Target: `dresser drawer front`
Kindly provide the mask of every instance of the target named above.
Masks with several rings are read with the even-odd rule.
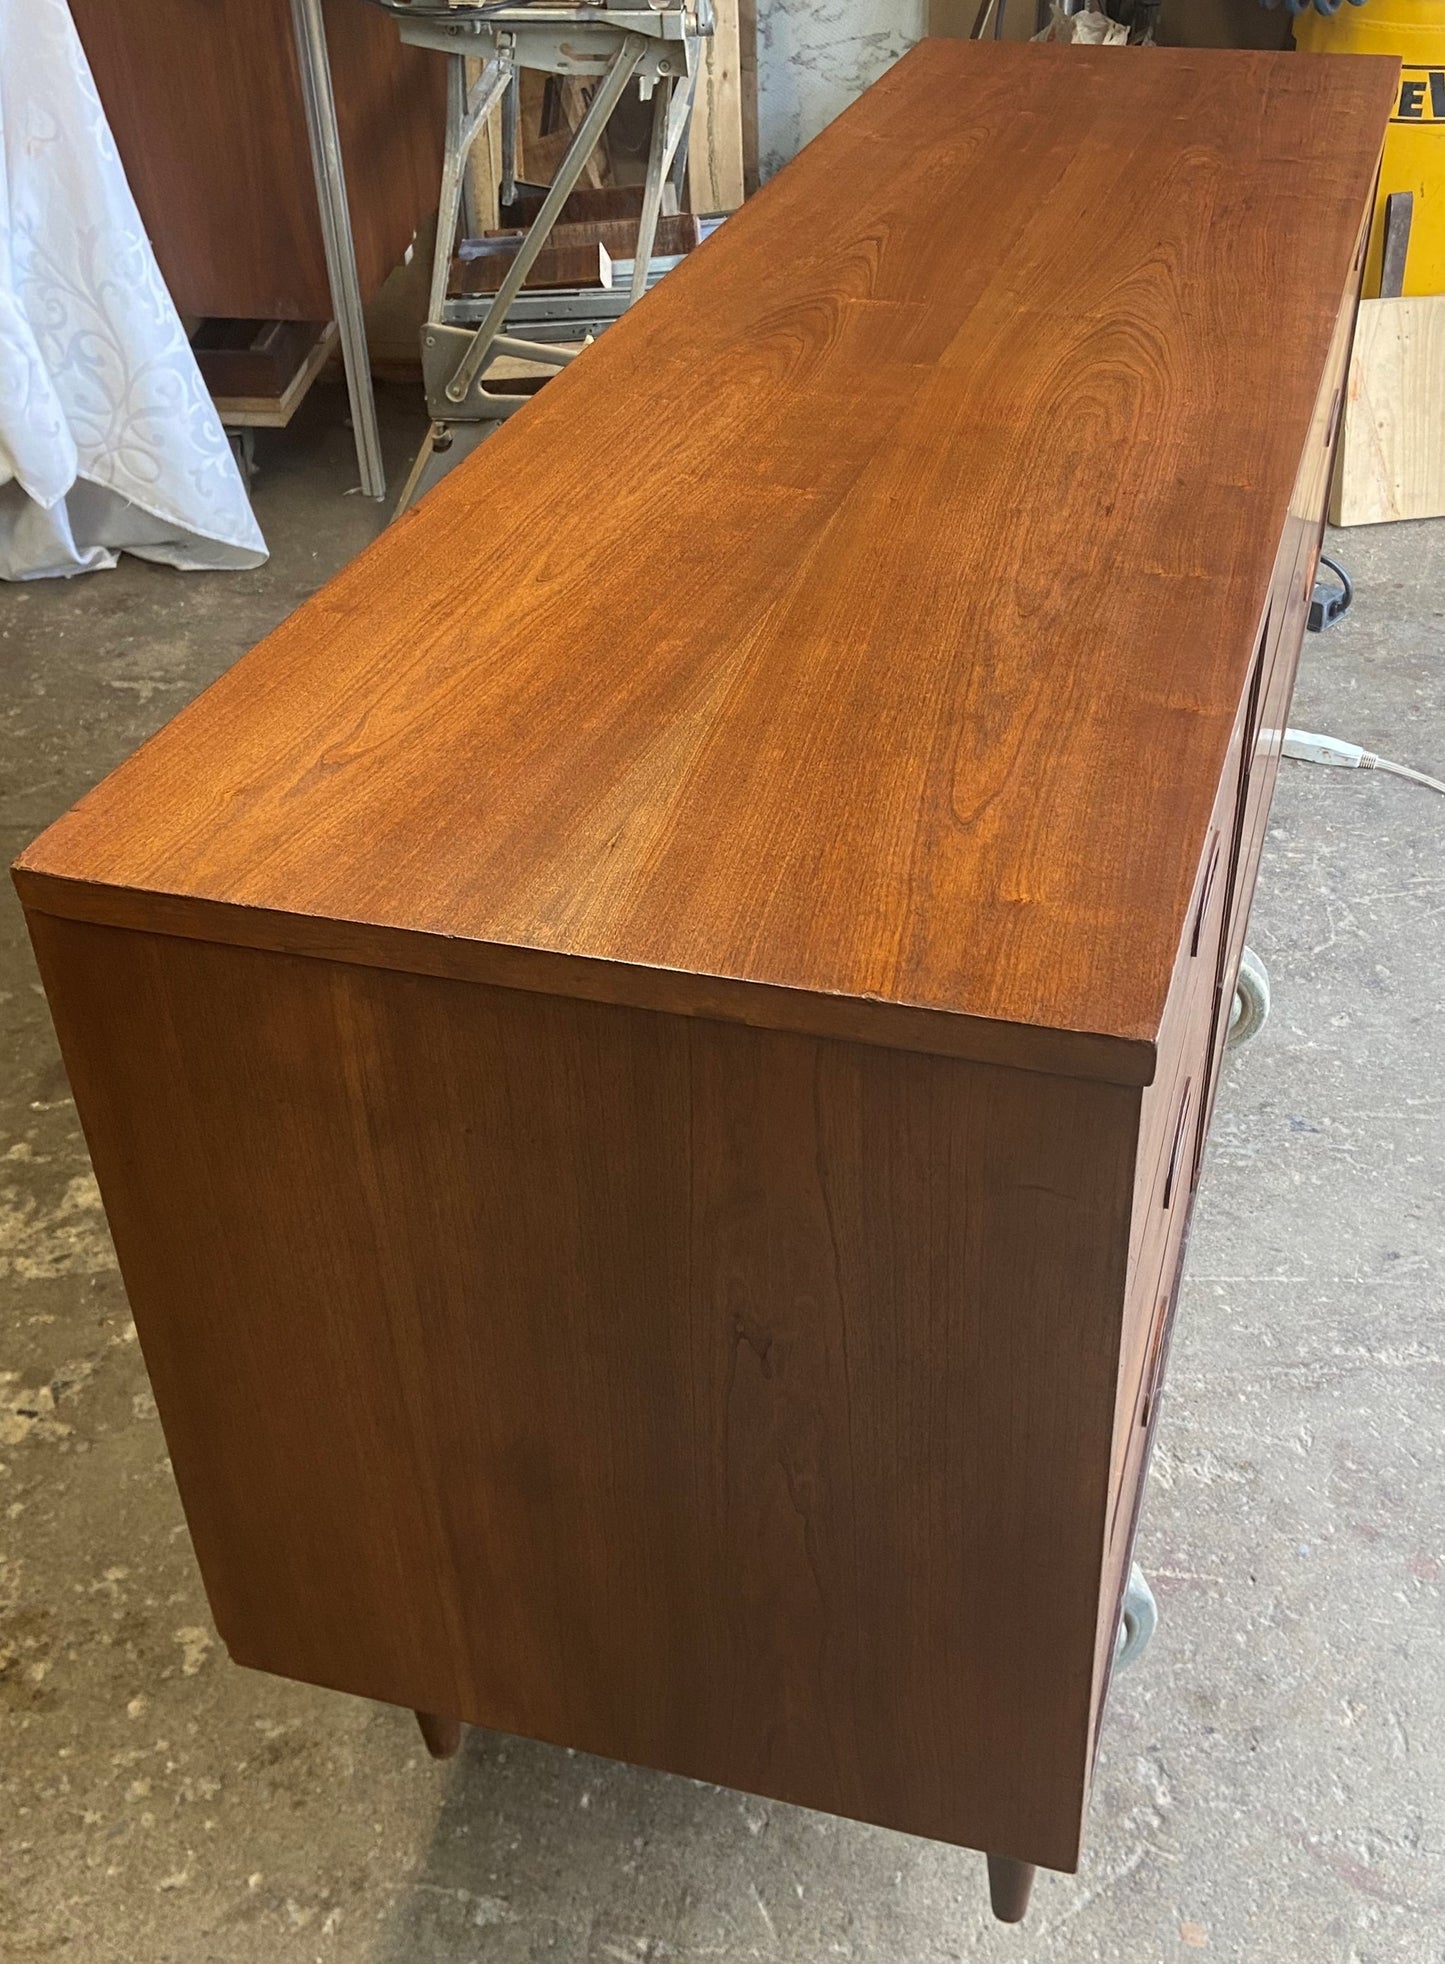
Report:
[[[1306,522],[1323,519],[1341,422],[1357,297],[1353,290],[1345,296],[1336,324],[1329,356],[1290,508],[1292,515]]]
[[[1291,514],[1308,523],[1324,517],[1343,415],[1350,354],[1360,290],[1360,280],[1367,227],[1357,252],[1357,262],[1342,299],[1308,437],[1290,506]]]
[[[1196,875],[1172,983],[1157,1042],[1155,1077],[1142,1096],[1128,1267],[1130,1293],[1141,1276],[1153,1280],[1162,1232],[1159,1206],[1169,1182],[1169,1161],[1176,1139],[1183,1084],[1192,1077],[1197,1091],[1191,1102],[1197,1119],[1200,1100],[1197,1092],[1205,1075],[1217,977],[1224,943],[1241,785],[1242,757],[1248,730],[1248,704],[1242,709],[1229,746]]]
[[[1126,1299],[1111,1469],[1110,1546],[1118,1520],[1128,1511],[1131,1483],[1139,1479],[1137,1417],[1159,1357],[1160,1306],[1178,1266],[1193,1199],[1199,1114],[1207,1095],[1206,1066],[1212,1054],[1212,1030],[1206,1023],[1191,1072],[1182,1073],[1174,1088],[1173,1121],[1149,1200],[1150,1215],[1142,1255]],[[1211,986],[1206,997],[1212,1005],[1215,994]]]
[[[1131,1553],[1170,1344],[1193,1202],[1211,1117],[1235,984],[1278,768],[1315,574],[1355,303],[1354,289],[1345,298],[1284,535],[1246,689],[1220,783],[1159,1042],[1155,1083],[1144,1093],[1121,1354],[1106,1552],[1106,1601],[1121,1593]]]
[[[1115,1488],[1109,1517],[1108,1558],[1116,1564],[1131,1543],[1163,1379],[1177,1298],[1182,1260],[1182,1221],[1187,1210],[1181,1209],[1181,1235],[1173,1247],[1173,1261],[1159,1276],[1151,1301],[1143,1365],[1130,1402],[1121,1458],[1122,1475]]]

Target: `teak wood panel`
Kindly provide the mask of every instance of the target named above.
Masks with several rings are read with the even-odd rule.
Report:
[[[183,316],[330,320],[332,309],[295,48],[290,0],[69,0],[131,188],[172,297]],[[325,15],[359,276],[367,298],[400,262],[416,230],[437,208],[445,111],[445,62],[433,53],[401,45],[395,22],[361,0],[326,0]]]
[[[1076,1862],[1091,1746],[1092,1681],[1138,1093],[1121,1087],[33,916],[31,924],[218,1629],[241,1663],[1067,1869]]]
[[[1141,53],[932,41],[913,51],[648,297],[415,509],[39,842],[19,875],[32,907],[492,980],[1147,1082],[1207,826],[1393,96],[1394,61],[1176,50]],[[628,454],[647,428],[647,467],[620,480],[595,460]]]

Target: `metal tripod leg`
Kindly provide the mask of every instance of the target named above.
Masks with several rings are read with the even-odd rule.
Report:
[[[648,162],[628,305],[634,304],[645,293],[665,184],[679,143],[689,123],[697,70],[695,62],[685,79],[676,86],[671,78],[661,78],[655,86]]]
[[[444,391],[446,402],[459,407],[464,403],[482,371],[496,339],[565,202],[575,186],[618,100],[649,44],[645,36],[628,33],[596,92],[537,214],[458,367]]]
[[[516,198],[516,177],[517,137],[519,110],[519,80],[515,70],[503,100],[501,132],[501,179],[499,203],[504,206],[510,206]]]
[[[452,256],[455,250],[465,161],[461,142],[465,113],[465,58],[459,54],[447,57],[447,86],[446,131],[436,235],[427,316],[429,320],[439,319],[447,293]]]
[[[466,166],[473,147],[499,97],[504,96],[515,76],[510,62],[498,57],[488,62],[469,93],[466,86],[464,56],[448,56],[447,89],[447,121],[438,222],[428,306],[428,320],[435,323],[443,318],[461,205]]]
[[[670,80],[659,80],[654,89],[652,118],[649,153],[629,297],[629,305],[635,304],[645,291],[661,205],[663,184],[666,168],[666,145],[672,86]]]
[[[367,497],[382,499],[386,490],[360,290],[321,0],[292,0],[293,26],[333,308],[341,341],[362,490]]]

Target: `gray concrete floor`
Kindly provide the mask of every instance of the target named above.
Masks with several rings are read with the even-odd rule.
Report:
[[[460,1762],[428,1763],[408,1715],[234,1668],[214,1640],[84,1148],[13,897],[0,901],[0,1004],[6,1056],[0,1104],[0,1956],[153,1964],[429,1964],[675,1960],[1168,1960],[1197,1953],[1280,1964],[1436,1964],[1445,1957],[1445,1500],[1440,1181],[1445,1030],[1439,1011],[1445,798],[1382,777],[1284,766],[1252,936],[1272,968],[1276,1011],[1261,1037],[1227,1064],[1139,1550],[1162,1600],[1155,1646],[1112,1700],[1083,1873],[1041,1877],[1030,1922],[1011,1932],[987,1920],[981,1860],[970,1854],[496,1736],[473,1734]],[[378,517],[355,496],[335,398],[320,397],[299,431],[265,446],[256,502],[275,557],[256,575],[187,577],[133,563],[75,583],[0,590],[0,779],[7,858],[366,542]],[[1343,538],[1360,596],[1346,624],[1309,642],[1294,720],[1445,772],[1445,526],[1399,526]],[[420,430],[394,403],[387,417],[395,464]]]

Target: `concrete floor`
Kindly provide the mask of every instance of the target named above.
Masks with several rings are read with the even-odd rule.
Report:
[[[1385,777],[1284,766],[1252,937],[1273,970],[1275,1014],[1256,1044],[1227,1063],[1140,1547],[1163,1606],[1155,1647],[1112,1700],[1082,1875],[1040,1878],[1030,1922],[1011,1932],[989,1922],[978,1856],[500,1737],[473,1734],[459,1763],[428,1763],[408,1715],[234,1668],[213,1636],[84,1148],[13,897],[0,901],[0,1002],[6,1058],[0,1109],[0,1957],[158,1964],[460,1964],[460,1960],[889,1960],[1166,1960],[1193,1954],[1294,1964],[1436,1964],[1445,1958],[1445,1352],[1440,1279],[1445,1024],[1439,1014],[1445,799]],[[7,857],[356,551],[379,521],[355,496],[335,397],[320,397],[299,430],[265,446],[256,503],[275,557],[256,575],[188,577],[136,564],[69,584],[0,589],[0,778]],[[1343,539],[1360,595],[1345,625],[1309,642],[1295,718],[1440,774],[1445,768],[1445,526],[1397,526]],[[396,462],[419,428],[393,403],[387,423]]]

